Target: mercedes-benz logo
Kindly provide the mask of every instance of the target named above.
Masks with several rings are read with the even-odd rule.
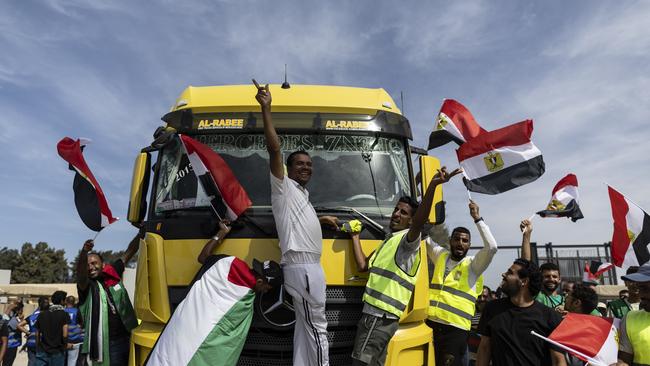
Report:
[[[266,323],[271,327],[277,329],[285,329],[293,327],[295,320],[294,310],[291,297],[284,289],[284,284],[278,287],[273,289],[266,293],[261,293],[257,294],[255,302],[256,304],[256,312],[262,319]]]

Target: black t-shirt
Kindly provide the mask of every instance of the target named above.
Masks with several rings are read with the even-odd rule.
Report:
[[[106,291],[108,303],[108,317],[109,339],[116,339],[129,336],[129,332],[125,327],[121,319],[108,288],[104,287]],[[111,264],[121,279],[125,269],[125,265],[121,258],[111,263]],[[78,290],[79,298],[79,302],[83,303],[88,295],[89,294],[90,286],[88,286],[84,291]],[[103,281],[97,281],[102,285],[103,285]]]
[[[8,337],[8,328],[6,322],[4,322],[1,318],[0,320],[0,338],[4,337]]]
[[[535,300],[532,305],[523,308],[515,306],[508,298],[495,300],[487,303],[481,317],[479,324],[479,333],[484,336],[490,337],[492,366],[506,366],[535,365],[542,366],[551,365],[550,350],[549,343],[531,334],[531,330],[544,336],[548,336],[562,320],[560,314]]]
[[[61,310],[50,311],[50,310],[41,312],[35,324],[40,334],[39,349],[48,353],[56,353],[66,351],[66,344],[63,338],[63,326],[70,323],[69,315],[62,309]]]

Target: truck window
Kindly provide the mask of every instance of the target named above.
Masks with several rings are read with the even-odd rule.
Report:
[[[353,207],[365,213],[387,217],[391,214],[393,208],[400,196],[411,195],[409,180],[407,156],[405,142],[397,138],[335,134],[282,134],[281,138],[284,157],[295,150],[306,150],[313,160],[313,175],[307,187],[310,192],[310,199],[314,206],[329,207]],[[206,134],[192,136],[197,140],[208,145],[226,161],[249,195],[255,207],[270,208],[270,193],[268,155],[263,134]],[[162,151],[160,171],[157,186],[155,207],[156,213],[174,209],[209,207],[209,199],[197,182],[188,160],[179,142],[174,142]]]

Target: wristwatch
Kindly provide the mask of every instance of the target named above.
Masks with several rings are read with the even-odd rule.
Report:
[[[218,235],[219,234],[216,234],[211,238],[215,241],[219,241],[220,239]]]

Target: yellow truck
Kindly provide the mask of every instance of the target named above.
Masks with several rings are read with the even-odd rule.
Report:
[[[250,264],[254,258],[279,260],[280,253],[270,200],[269,166],[260,108],[254,98],[256,90],[252,85],[189,87],[177,99],[170,112],[161,117],[165,124],[156,130],[152,144],[142,149],[135,162],[129,206],[128,219],[133,223],[144,221],[147,232],[139,251],[134,306],[141,323],[132,333],[129,365],[142,365],[176,306],[183,300],[200,266],[196,259],[200,250],[215,231],[217,220],[209,205],[210,199],[197,181],[176,134],[186,134],[212,148],[226,161],[252,200],[252,206],[234,224],[231,232],[215,252],[237,256]],[[398,199],[405,195],[415,197],[427,187],[417,187],[413,161],[418,161],[422,182],[428,182],[439,165],[438,160],[411,146],[412,135],[410,125],[385,90],[335,86],[294,85],[289,88],[271,85],[273,100],[273,119],[285,153],[300,150],[308,151],[313,161],[313,174],[308,187],[312,204],[320,215],[335,215],[341,220],[360,219],[365,226],[361,236],[364,251],[369,254],[382,242],[388,229],[389,218]],[[347,234],[323,228],[323,248],[321,261],[327,281],[327,316],[331,366],[351,364],[350,356],[362,305],[361,300],[367,275],[356,270],[351,243]],[[257,298],[254,319],[238,365],[292,365],[292,326],[294,319],[290,299],[278,290]],[[428,272],[426,264],[421,271],[413,298],[389,347],[386,365],[434,365],[431,329],[424,324],[428,302]],[[430,221],[444,218],[441,187],[437,189]],[[426,259],[426,251],[422,245],[421,256]]]

